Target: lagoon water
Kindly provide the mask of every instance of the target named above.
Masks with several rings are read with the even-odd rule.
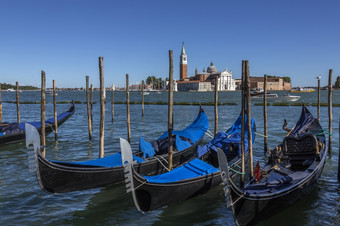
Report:
[[[34,173],[29,173],[27,161],[27,151],[24,143],[0,146],[0,225],[39,225],[43,224],[56,225],[209,225],[235,225],[231,210],[226,208],[222,186],[217,187],[204,195],[148,213],[139,213],[134,206],[131,194],[126,194],[123,184],[83,191],[52,195],[44,193],[39,186]],[[258,225],[340,225],[340,185],[337,179],[338,154],[339,150],[339,120],[340,114],[339,107],[333,107],[333,145],[332,155],[328,155],[325,168],[316,188],[309,195],[283,211]],[[58,142],[54,142],[54,134],[47,135],[47,158],[55,160],[76,161],[98,158],[99,142],[99,92],[94,92],[94,100],[98,103],[93,105],[94,137],[91,145],[88,141],[88,134],[86,104],[76,104],[76,113],[59,128]],[[133,149],[137,149],[140,135],[147,140],[155,139],[167,130],[167,105],[145,105],[145,117],[141,117],[141,105],[131,105],[131,123],[132,145]],[[114,123],[111,122],[111,92],[107,92],[107,97],[105,127],[105,156],[119,151],[119,137],[127,138],[126,119],[126,105],[118,104],[114,105]],[[281,142],[286,133],[282,128],[283,119],[287,119],[288,127],[292,127],[299,118],[301,110],[301,106],[268,106],[268,143],[271,148]],[[219,92],[219,102],[234,102],[238,105],[224,105],[218,107],[219,121],[219,131],[224,131],[232,125],[240,113],[240,92]],[[199,110],[198,106],[175,105],[174,110],[174,129],[182,129],[194,120]],[[214,92],[197,93],[193,92],[174,92],[175,102],[214,102]],[[3,121],[16,122],[16,105],[5,101],[15,101],[15,92],[2,92],[3,110]],[[40,120],[40,104],[20,104],[21,122]],[[85,91],[63,91],[58,93],[57,101],[85,101]],[[254,151],[254,159],[263,165],[266,158],[263,152],[263,137],[256,136]],[[263,133],[263,106],[252,106],[252,117],[256,120],[257,132]],[[25,91],[20,94],[20,101],[40,101],[40,91]],[[168,101],[168,93],[151,93],[144,98],[146,102]],[[296,94],[302,96],[301,101],[308,103],[317,103],[317,92]],[[210,131],[214,131],[214,106],[203,106],[210,122]],[[321,123],[324,129],[328,130],[328,114],[327,107],[321,107]],[[53,117],[52,96],[47,96],[46,118]],[[115,101],[125,101],[125,92],[115,92]],[[131,101],[141,101],[141,95],[137,92],[130,92]],[[59,114],[69,108],[70,104],[57,104]],[[333,103],[340,103],[340,90],[334,92]],[[322,90],[321,102],[327,103],[327,91]],[[309,106],[310,111],[316,116],[317,108]],[[205,142],[209,142],[209,137],[205,137]],[[277,94],[282,95],[282,91]]]

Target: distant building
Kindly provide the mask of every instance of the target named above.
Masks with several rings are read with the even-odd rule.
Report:
[[[216,68],[212,61],[206,72],[204,67],[203,72],[198,73],[197,67],[195,71],[195,75],[188,78],[187,75],[187,57],[183,42],[180,58],[180,79],[177,83],[177,87],[178,91],[211,91],[215,86],[215,78],[218,77],[218,82],[217,86],[219,91],[236,90],[235,81],[232,77],[232,72],[227,70],[218,72]]]
[[[279,77],[269,77],[271,78],[267,78],[267,90],[291,90],[291,83],[290,83],[283,81],[283,79]],[[264,87],[264,77],[250,77],[250,88],[253,89],[263,89]]]

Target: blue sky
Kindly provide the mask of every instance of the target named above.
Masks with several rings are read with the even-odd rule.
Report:
[[[14,84],[17,80],[22,85],[40,86],[40,74],[43,69],[47,77],[47,87],[51,87],[54,78],[58,87],[85,87],[85,75],[90,75],[90,81],[95,87],[99,86],[98,56],[104,56],[104,66],[105,86],[109,86],[113,82],[117,86],[124,86],[126,73],[130,74],[130,83],[137,83],[151,74],[157,77],[168,77],[169,71],[168,51],[173,49],[174,59],[174,78],[179,79],[179,57],[182,43],[184,40],[188,61],[188,74],[193,75],[196,67],[201,71],[213,61],[218,70],[227,69],[233,71],[233,78],[240,78],[242,60],[249,60],[251,76],[262,76],[266,74],[292,77],[293,86],[313,86],[317,84],[316,76],[322,74],[321,85],[327,85],[329,69],[333,69],[333,82],[340,73],[340,1],[334,0],[317,1],[313,0],[226,0],[222,1],[176,0],[167,1],[147,0],[104,1],[100,0],[13,0],[0,2],[0,82]]]

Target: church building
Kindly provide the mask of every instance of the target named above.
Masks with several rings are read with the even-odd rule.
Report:
[[[197,66],[195,71],[195,75],[188,78],[187,71],[187,57],[183,42],[180,58],[180,79],[177,83],[177,91],[210,91],[214,89],[215,85],[215,78],[218,77],[218,90],[221,91],[235,90],[236,86],[235,85],[235,81],[232,77],[232,72],[225,69],[225,71],[218,72],[216,67],[211,63],[207,70],[203,69],[203,72],[198,73]]]

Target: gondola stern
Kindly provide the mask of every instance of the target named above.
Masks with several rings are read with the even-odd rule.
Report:
[[[136,207],[138,211],[143,212],[140,207],[137,200],[134,186],[133,175],[134,171],[133,170],[133,163],[134,163],[132,154],[132,150],[130,145],[128,141],[122,138],[120,138],[120,142],[121,152],[122,163],[124,167],[124,173],[126,188],[126,192],[129,193],[131,191],[135,206]]]
[[[41,189],[47,193],[53,193],[47,190],[46,190],[42,182],[39,169],[39,161],[38,156],[40,153],[40,136],[38,130],[32,125],[28,123],[25,123],[26,146],[28,150],[28,162],[29,172],[35,172],[37,180]],[[32,148],[31,144],[32,145],[34,146]]]

